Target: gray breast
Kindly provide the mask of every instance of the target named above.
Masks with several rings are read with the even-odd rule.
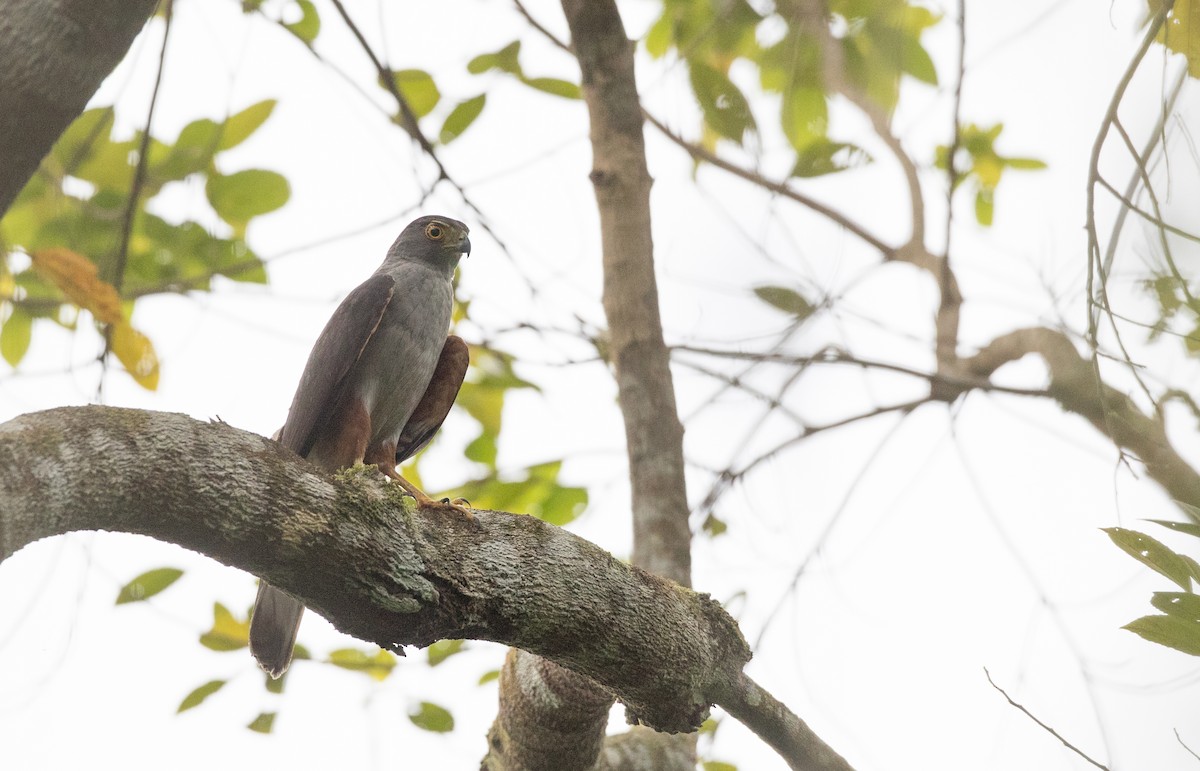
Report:
[[[403,263],[390,272],[396,283],[393,296],[379,326],[355,367],[352,377],[353,387],[365,404],[371,419],[373,445],[384,440],[395,440],[420,400],[432,376],[448,331],[453,302],[452,285],[444,273],[416,263]]]

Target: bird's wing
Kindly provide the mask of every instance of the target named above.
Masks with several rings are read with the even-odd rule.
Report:
[[[433,375],[419,403],[404,426],[396,446],[396,464],[400,463],[415,454],[430,442],[444,421],[454,402],[464,380],[469,364],[468,346],[459,336],[449,335],[445,342]]]
[[[307,362],[280,436],[280,443],[303,456],[311,450],[322,422],[332,414],[347,385],[347,376],[377,328],[393,295],[395,281],[387,275],[377,274],[368,279],[349,294],[337,308],[317,340]]]

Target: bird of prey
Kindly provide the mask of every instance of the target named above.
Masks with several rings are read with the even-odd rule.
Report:
[[[438,430],[457,396],[468,366],[467,346],[460,337],[447,336],[453,305],[452,278],[461,256],[470,252],[467,225],[445,216],[424,216],[405,227],[374,274],[350,293],[334,312],[310,354],[279,439],[282,444],[329,472],[363,462],[376,465],[425,507],[443,507],[398,474],[395,466],[425,446]],[[250,627],[249,648],[261,667],[275,679],[289,667],[304,604],[261,580]]]

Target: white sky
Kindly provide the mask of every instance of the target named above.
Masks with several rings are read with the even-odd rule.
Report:
[[[1200,749],[1196,662],[1142,641],[1118,627],[1149,611],[1149,594],[1171,588],[1115,549],[1097,528],[1177,515],[1156,487],[1128,473],[1090,427],[1049,403],[975,394],[953,410],[929,406],[899,425],[889,417],[816,437],[765,465],[717,507],[729,534],[695,541],[695,586],[726,602],[752,643],[772,619],[749,671],[861,769],[1071,769],[1089,766],[1011,707],[986,683],[984,666],[1011,695],[1078,746],[1115,769],[1196,767],[1175,736]],[[475,768],[495,709],[495,685],[475,686],[478,675],[499,665],[501,649],[480,644],[431,671],[415,656],[382,685],[329,666],[300,662],[282,699],[266,693],[248,653],[211,653],[195,641],[209,623],[214,599],[241,612],[253,598],[253,577],[173,547],[129,535],[79,534],[33,545],[0,566],[0,742],[10,769],[56,769],[113,760],[130,769],[273,765],[301,768]],[[164,365],[159,392],[147,395],[118,372],[105,379],[105,402],[212,417],[267,435],[281,423],[310,345],[340,298],[374,269],[418,198],[411,168],[430,171],[401,134],[336,74],[261,20],[244,20],[234,3],[184,3],[177,12],[154,132],[170,137],[196,116],[219,117],[270,96],[281,103],[260,134],[222,159],[223,170],[266,167],[285,173],[294,191],[288,206],[251,226],[250,243],[272,262],[268,289],[218,280],[215,294],[143,299],[133,320],[153,338]],[[584,106],[531,92],[513,81],[467,75],[466,61],[521,36],[527,73],[575,78],[570,60],[529,31],[507,3],[457,2],[348,5],[393,65],[432,71],[448,106],[488,88],[488,109],[442,157],[507,242],[511,260],[477,227],[460,286],[474,317],[460,332],[473,340],[492,339],[530,362],[520,371],[546,388],[511,397],[500,460],[509,468],[565,457],[564,481],[589,486],[593,506],[570,528],[624,557],[630,548],[622,437],[611,379],[599,365],[545,366],[592,353],[566,334],[498,333],[519,323],[571,332],[575,315],[600,325],[598,241]],[[965,303],[963,350],[1011,328],[1038,323],[1084,326],[1084,184],[1091,143],[1116,81],[1137,44],[1140,2],[969,2],[965,120],[1005,124],[1000,151],[1046,159],[1050,170],[1005,179],[992,230],[975,227],[965,195],[954,236]],[[837,313],[806,326],[788,346],[802,354],[836,341],[864,356],[928,365],[932,288],[905,266],[875,267],[875,255],[814,216],[704,168],[693,184],[689,159],[648,130],[665,332],[671,342],[757,346],[776,338],[784,321],[749,293],[757,283],[789,284],[841,296]],[[695,504],[712,481],[703,468],[747,461],[795,430],[778,416],[741,450],[762,409],[749,398],[677,367]],[[42,324],[19,375],[0,374],[0,418],[95,398],[97,336],[70,335]],[[897,171],[876,147],[877,166],[805,185],[894,242],[907,236],[907,202]],[[907,381],[827,368],[808,373],[791,393],[789,405],[815,424],[919,395]],[[162,28],[155,23],[98,95],[128,130],[142,121]],[[948,127],[947,94],[910,84],[895,122],[907,147],[925,164]],[[642,91],[651,110],[689,134],[697,120],[681,67],[641,59]],[[727,719],[705,755],[754,770],[785,767],[761,742]],[[113,608],[117,588],[141,571],[166,564],[188,571],[176,586],[150,603]],[[452,420],[424,470],[431,491],[469,474],[458,455],[471,424]],[[327,8],[319,49],[368,91],[375,77]],[[1122,114],[1139,145],[1156,116],[1161,56],[1139,78]],[[1195,382],[1195,367],[1171,347],[1141,348],[1137,357],[1182,388]],[[424,699],[452,708],[458,728],[438,737],[410,726],[405,711]],[[300,639],[318,654],[351,643],[310,612]],[[203,189],[184,185],[162,205],[167,217],[205,217]],[[954,60],[953,25],[945,23],[926,39],[946,83]],[[219,677],[232,682],[198,709],[176,717],[177,704],[193,687]],[[1135,227],[1117,266],[1130,279],[1154,252]],[[1170,202],[1185,218],[1196,169],[1181,154]],[[441,188],[422,210],[470,219],[460,200]],[[1003,381],[1037,387],[1041,366],[1026,361],[1003,371]],[[623,3],[631,34],[646,28],[656,3]],[[243,728],[256,714],[278,709],[274,735],[265,738]],[[1197,457],[1193,422],[1175,414],[1174,436]],[[926,178],[931,233],[939,233],[940,186]],[[534,1],[530,11],[561,32],[559,4]],[[782,160],[781,140],[766,126],[767,167]],[[1112,179],[1122,188],[1129,169],[1112,153]],[[1145,301],[1124,293],[1133,315],[1149,316]],[[764,371],[754,382],[775,389],[782,376]],[[794,593],[784,592],[804,560],[808,566]],[[863,123],[843,110],[846,135]]]

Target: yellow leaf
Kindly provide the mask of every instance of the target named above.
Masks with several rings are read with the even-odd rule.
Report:
[[[136,330],[126,321],[120,319],[112,326],[111,337],[111,349],[137,383],[148,390],[156,390],[159,377],[159,363],[151,341],[144,335]]]
[[[216,651],[229,651],[241,649],[248,645],[249,633],[249,619],[243,620],[236,618],[226,607],[219,603],[214,603],[214,621],[212,629],[201,635],[200,640],[202,645]]]
[[[1158,36],[1158,41],[1171,50],[1185,55],[1188,62],[1188,73],[1194,78],[1200,77],[1200,3],[1196,0],[1177,0]],[[1157,13],[1162,7],[1161,1],[1150,3],[1152,11]]]
[[[120,297],[115,288],[100,278],[95,264],[82,255],[70,249],[55,247],[36,251],[31,254],[33,267],[42,275],[57,285],[73,303],[90,311],[99,322],[110,324],[116,324],[122,321]]]

